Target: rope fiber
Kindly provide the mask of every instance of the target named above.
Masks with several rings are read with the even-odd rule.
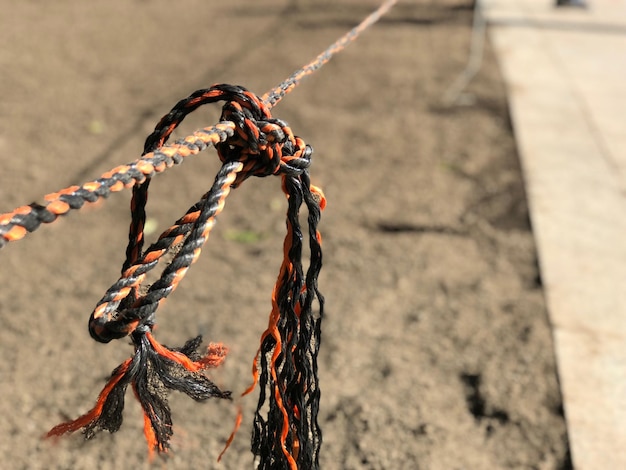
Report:
[[[322,438],[318,417],[320,395],[317,368],[324,300],[318,289],[318,278],[322,264],[321,236],[317,227],[326,202],[322,190],[311,184],[309,171],[313,149],[294,134],[285,122],[272,116],[270,110],[305,77],[318,69],[390,9],[397,0],[387,0],[375,11],[311,62],[261,97],[240,86],[220,84],[195,92],[179,102],[161,119],[145,142],[143,156],[131,163],[119,166],[80,186],[72,186],[44,196],[43,202],[22,206],[0,216],[0,248],[71,211],[126,188],[132,188],[131,219],[126,257],[118,280],[109,288],[91,313],[88,326],[91,337],[102,344],[130,336],[135,353],[114,370],[92,409],[80,418],[57,425],[46,434],[51,437],[81,430],[87,440],[103,430],[114,432],[121,427],[125,393],[130,386],[141,405],[144,416],[144,432],[150,452],[167,453],[172,432],[172,420],[167,398],[169,390],[179,390],[198,402],[212,398],[231,399],[231,392],[221,390],[205,375],[205,371],[218,366],[224,361],[227,351],[224,345],[212,343],[200,353],[201,336],[190,340],[181,348],[163,346],[153,336],[157,310],[162,301],[174,291],[193,263],[198,259],[231,190],[250,177],[280,176],[288,205],[283,259],[272,295],[272,311],[253,363],[253,382],[243,395],[250,394],[258,384],[260,395],[253,423],[252,448],[261,469],[319,469],[319,454]],[[215,146],[222,165],[211,188],[150,246],[144,250],[144,229],[149,186],[154,176],[211,146]],[[166,142],[186,116],[202,105],[224,101],[219,124],[198,130],[170,145]],[[176,253],[155,283],[142,289],[146,276],[167,252]],[[302,262],[304,233],[299,220],[302,206],[307,208],[307,234],[310,257],[306,271]]]

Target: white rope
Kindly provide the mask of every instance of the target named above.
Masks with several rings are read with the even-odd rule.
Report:
[[[445,106],[451,106],[461,104],[459,99],[463,91],[481,68],[483,59],[486,24],[482,11],[482,0],[475,0],[473,19],[472,34],[470,48],[470,53],[466,67],[446,91],[443,96],[442,101]]]

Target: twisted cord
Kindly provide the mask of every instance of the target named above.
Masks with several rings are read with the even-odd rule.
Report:
[[[0,215],[0,249],[8,243],[23,238],[26,234],[35,230],[43,223],[50,223],[72,210],[80,209],[87,202],[92,203],[111,194],[144,182],[155,174],[160,173],[173,166],[182,162],[185,157],[198,154],[210,145],[225,141],[233,135],[235,125],[231,122],[224,122],[196,131],[189,136],[147,154],[131,163],[119,166],[103,174],[97,179],[79,186],[72,186],[44,196],[43,202],[19,207],[8,213]]]
[[[284,96],[292,91],[300,82],[305,77],[312,74],[328,62],[337,53],[343,50],[347,45],[351,43],[364,31],[383,17],[397,2],[397,0],[386,0],[360,23],[330,46],[313,60],[294,73],[289,77],[277,86],[263,95],[262,101],[271,108],[277,104]]]

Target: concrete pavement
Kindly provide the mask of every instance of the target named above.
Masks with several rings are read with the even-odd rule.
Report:
[[[588,8],[556,8],[554,0],[484,0],[481,4],[507,85],[511,112],[528,194],[532,222],[539,253],[541,272],[554,334],[557,359],[574,467],[581,470],[602,469],[626,469],[626,119],[626,0],[587,0]]]

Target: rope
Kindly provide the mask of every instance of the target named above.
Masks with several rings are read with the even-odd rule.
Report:
[[[145,142],[143,156],[131,163],[120,166],[81,186],[73,186],[44,196],[43,203],[32,203],[0,216],[0,248],[69,212],[128,187],[132,187],[129,240],[120,278],[108,289],[91,314],[88,325],[91,338],[103,343],[130,336],[135,353],[114,370],[92,409],[77,419],[60,424],[49,431],[47,438],[81,430],[88,440],[104,429],[113,433],[121,427],[125,392],[130,385],[143,410],[145,435],[150,452],[167,453],[172,432],[172,420],[167,398],[169,390],[178,390],[199,401],[215,398],[230,399],[231,393],[219,389],[203,372],[222,364],[227,351],[226,346],[211,343],[203,354],[199,350],[202,340],[200,336],[188,341],[182,348],[170,348],[159,343],[152,335],[156,312],[162,301],[174,291],[193,263],[198,259],[231,190],[250,177],[280,176],[288,205],[286,216],[287,233],[284,242],[284,256],[273,292],[270,318],[253,363],[253,383],[242,395],[247,395],[259,384],[260,395],[253,426],[252,451],[259,459],[259,468],[319,468],[319,453],[322,437],[318,416],[320,394],[317,369],[324,301],[318,289],[318,277],[322,265],[321,236],[317,227],[326,202],[322,191],[310,182],[309,169],[313,149],[294,134],[285,122],[272,117],[270,110],[306,76],[318,69],[391,8],[397,1],[389,0],[315,59],[261,98],[240,86],[220,84],[195,92],[179,102],[161,119]],[[213,144],[222,164],[209,191],[144,251],[144,229],[149,186],[153,177]],[[204,104],[224,102],[219,123],[170,144],[166,142],[188,114]],[[308,212],[307,225],[310,257],[306,273],[302,264],[303,232],[299,219],[303,204]],[[146,276],[169,251],[175,254],[157,281],[147,288],[142,287]],[[260,413],[267,403],[269,407],[266,418]]]
[[[486,22],[483,13],[482,0],[475,0],[473,16],[473,20],[471,41],[469,57],[465,68],[448,88],[442,97],[442,101],[445,106],[451,106],[459,104],[461,95],[471,81],[481,68],[484,52],[484,47],[486,27]]]

